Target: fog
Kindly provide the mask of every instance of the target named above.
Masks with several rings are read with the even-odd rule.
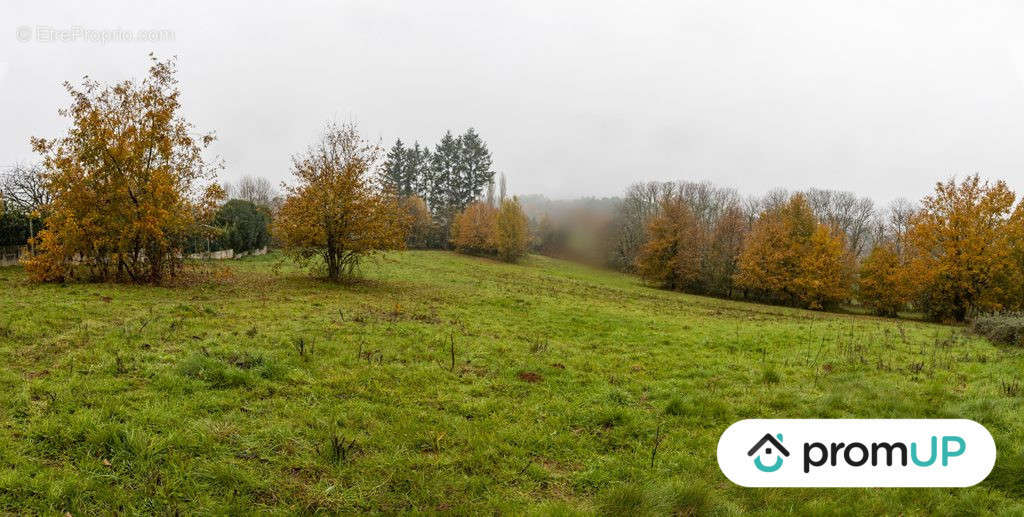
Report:
[[[1024,104],[1021,86],[1024,45],[1022,8],[1009,2],[670,2],[420,2],[412,1],[162,3],[112,2],[61,6],[16,0],[0,7],[0,167],[34,159],[28,143],[29,136],[57,136],[66,125],[55,111],[70,102],[60,83],[87,75],[109,81],[145,74],[148,52],[178,58],[185,116],[201,131],[216,130],[219,139],[210,152],[223,158],[227,182],[246,174],[286,180],[290,155],[305,148],[326,120],[357,120],[366,135],[388,145],[397,137],[433,145],[444,131],[475,127],[490,145],[496,170],[508,175],[511,192],[560,198],[617,195],[631,182],[645,180],[709,180],[753,195],[777,187],[800,189],[814,187],[851,190],[883,203],[898,196],[919,198],[938,180],[974,172],[1008,180],[1017,191],[1024,190]],[[158,31],[162,41],[108,41],[114,32]],[[44,41],[60,30],[66,41]]]

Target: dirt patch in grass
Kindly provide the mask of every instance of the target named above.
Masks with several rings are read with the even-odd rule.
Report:
[[[526,371],[522,371],[517,374],[517,378],[525,382],[532,383],[536,383],[542,381],[543,377],[538,373]]]

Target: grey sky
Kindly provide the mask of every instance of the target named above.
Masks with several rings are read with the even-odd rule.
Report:
[[[79,2],[64,6],[15,1],[0,5],[0,165],[32,159],[28,136],[56,136],[65,127],[55,110],[69,101],[60,84],[86,74],[105,81],[144,75],[147,52],[178,56],[185,115],[201,130],[216,130],[219,140],[212,151],[225,159],[227,181],[249,172],[279,181],[288,178],[289,155],[304,148],[327,119],[358,120],[365,134],[389,144],[397,137],[433,144],[445,130],[475,126],[491,147],[497,170],[507,173],[512,191],[562,197],[618,194],[632,181],[651,179],[707,179],[754,194],[776,187],[849,189],[884,202],[897,196],[920,197],[936,180],[976,171],[1024,191],[1024,31],[1024,11],[1010,2],[679,2],[367,1],[314,3],[196,2],[105,2],[102,6]],[[173,40],[158,42],[39,41],[39,28],[100,30],[173,30]],[[18,41],[18,27],[31,28],[29,41]]]

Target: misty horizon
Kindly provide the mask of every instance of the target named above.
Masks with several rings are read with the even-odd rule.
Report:
[[[1013,31],[1024,19],[1019,6],[919,6],[720,3],[652,4],[514,4],[363,2],[291,6],[283,12],[259,5],[67,7],[56,10],[22,1],[1,7],[9,34],[0,38],[0,109],[8,116],[0,137],[0,166],[35,161],[28,138],[62,135],[67,124],[56,112],[71,102],[61,84],[88,75],[105,83],[145,75],[149,51],[161,58],[177,56],[184,114],[200,132],[215,131],[219,139],[207,154],[224,158],[221,181],[232,182],[247,174],[288,182],[290,157],[304,150],[328,120],[357,120],[364,134],[387,148],[397,139],[433,146],[447,130],[478,129],[494,156],[494,170],[507,175],[511,193],[542,195],[552,200],[620,196],[629,184],[642,181],[710,181],[750,197],[776,189],[844,189],[884,204],[898,197],[919,200],[938,181],[975,173],[1023,189],[1024,104],[1020,94],[1024,39]],[[79,34],[70,41],[41,41],[41,31],[77,28],[95,31],[163,31],[161,41],[91,41]]]

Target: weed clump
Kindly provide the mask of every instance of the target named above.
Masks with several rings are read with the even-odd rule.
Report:
[[[770,368],[763,371],[762,375],[761,380],[764,384],[777,384],[780,382],[781,378],[780,374],[775,370]]]
[[[670,416],[679,416],[685,414],[687,409],[684,401],[677,397],[673,397],[668,403],[665,408],[664,413]]]

